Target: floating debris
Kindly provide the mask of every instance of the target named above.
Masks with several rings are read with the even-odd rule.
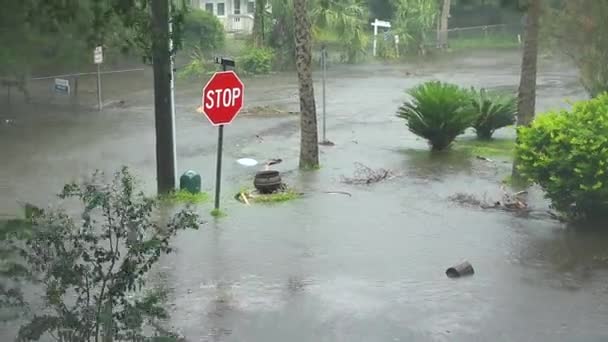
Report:
[[[346,177],[342,176],[342,182],[348,184],[366,185],[383,181],[392,178],[394,175],[392,171],[385,169],[381,168],[377,169],[373,169],[361,163],[355,163],[356,167],[356,170],[353,177]]]

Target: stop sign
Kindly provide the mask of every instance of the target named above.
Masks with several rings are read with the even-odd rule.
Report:
[[[210,122],[215,126],[230,124],[238,114],[243,105],[244,91],[244,85],[234,71],[225,71],[215,73],[208,82],[203,89],[202,98],[202,110]]]

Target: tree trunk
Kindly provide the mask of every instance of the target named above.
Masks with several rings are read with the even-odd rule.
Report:
[[[443,0],[443,7],[441,13],[440,27],[439,40],[439,44],[440,48],[447,48],[448,44],[448,25],[450,13],[451,4],[451,0]]]
[[[300,102],[301,122],[300,169],[313,169],[319,166],[318,136],[316,110],[312,73],[312,58],[311,23],[308,14],[308,0],[294,0],[295,34],[295,43],[296,47],[295,52],[296,68],[298,77]]]
[[[265,47],[264,46],[265,39],[264,34],[265,30],[264,23],[265,12],[266,0],[255,0],[255,9],[253,31],[253,41],[254,47],[259,48]]]
[[[175,187],[175,165],[173,127],[172,98],[171,95],[171,55],[169,47],[169,41],[170,37],[169,30],[169,4],[168,0],[152,0],[151,4],[152,20],[152,54],[154,79],[156,145],[157,185],[158,193],[163,194],[172,191]]]
[[[542,0],[530,0],[527,14],[525,30],[523,53],[520,82],[518,94],[518,103],[517,126],[527,126],[531,124],[535,114],[536,92],[537,68],[539,35],[540,27],[541,4]],[[519,185],[524,183],[518,171],[517,167],[519,162],[516,155],[513,166],[512,175],[513,184]]]

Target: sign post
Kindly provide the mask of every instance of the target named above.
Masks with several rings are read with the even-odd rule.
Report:
[[[215,73],[203,89],[202,98],[202,110],[211,124],[218,127],[218,141],[217,154],[216,177],[215,204],[215,209],[219,211],[220,205],[221,181],[221,176],[223,145],[223,129],[225,125],[229,125],[238,114],[243,105],[244,99],[244,85],[235,72],[227,69],[235,66],[234,60],[226,58],[216,58],[216,63],[222,65],[222,72]]]
[[[376,57],[377,55],[377,43],[378,27],[387,28],[391,28],[391,26],[390,22],[376,19],[375,20],[371,25],[374,27],[373,49],[373,56]]]
[[[324,44],[321,51],[322,67],[322,106],[323,116],[322,120],[323,124],[322,131],[322,143],[327,143],[326,130],[326,91],[327,57],[327,50]]]
[[[101,81],[101,72],[100,67],[103,62],[103,50],[102,46],[97,46],[94,51],[94,62],[97,66],[97,88],[98,106],[98,110],[102,112],[103,106],[102,100]]]

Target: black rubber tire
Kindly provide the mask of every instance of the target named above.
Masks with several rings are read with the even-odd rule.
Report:
[[[257,173],[254,179],[254,185],[257,190],[261,193],[271,193],[276,191],[280,189],[282,185],[282,180],[279,172],[275,170],[269,170],[265,171],[261,171]]]

